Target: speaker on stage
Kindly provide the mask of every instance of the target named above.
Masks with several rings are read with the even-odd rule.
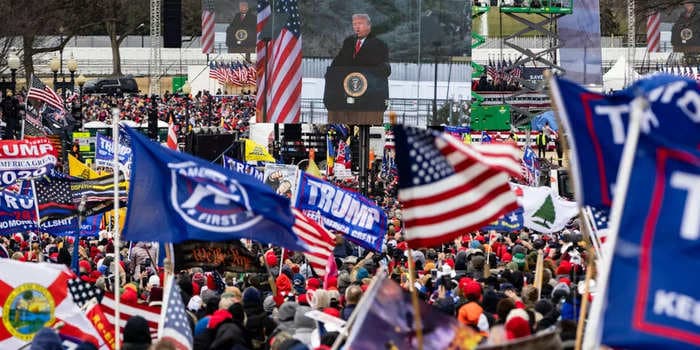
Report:
[[[164,31],[163,35],[164,45],[165,48],[180,48],[182,44],[182,0],[164,0],[164,14],[163,18],[164,22]]]

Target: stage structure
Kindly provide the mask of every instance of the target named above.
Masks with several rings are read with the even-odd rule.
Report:
[[[531,62],[546,67],[551,70],[563,74],[567,71],[557,63],[557,51],[560,47],[559,36],[556,28],[558,19],[562,17],[573,13],[573,0],[540,0],[540,7],[523,7],[503,6],[499,7],[500,15],[509,17],[525,26],[523,29],[504,37],[501,31],[504,44],[520,53],[522,57],[517,60],[511,65],[506,67],[503,71],[508,71]],[[537,53],[530,49],[519,46],[515,40],[530,32],[535,32],[539,36],[548,38],[549,47]],[[545,86],[541,84],[534,84],[518,76],[521,89],[513,93],[512,99],[525,94],[541,91]],[[527,117],[516,120],[512,120],[511,124],[515,127],[529,124],[534,115],[527,110],[511,105],[512,109]]]

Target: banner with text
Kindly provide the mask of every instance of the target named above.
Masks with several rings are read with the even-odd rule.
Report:
[[[240,241],[216,242],[194,241],[188,241],[183,244],[174,244],[175,270],[178,271],[195,267],[199,267],[205,270],[218,269],[235,272],[256,272],[263,273],[266,271],[254,254],[244,247]]]
[[[101,167],[112,167],[113,157],[114,159],[113,145],[113,141],[111,138],[98,133],[96,137],[95,152],[95,165]],[[118,159],[122,170],[128,170],[131,168],[132,158],[132,152],[131,148],[123,143],[119,144],[119,150]]]
[[[223,167],[232,170],[239,173],[243,173],[252,176],[258,180],[264,183],[264,177],[263,173],[256,168],[256,166],[242,162],[230,157],[223,155]]]
[[[36,230],[37,226],[36,213],[33,197],[21,195],[10,191],[5,190],[0,192],[0,235],[5,235],[32,230]]]
[[[384,210],[375,203],[359,194],[342,189],[322,180],[302,172],[300,178],[296,203],[295,207],[301,210],[309,217],[322,223],[327,229],[341,232],[351,241],[367,249],[375,251],[381,251],[386,231],[387,219]]]
[[[0,188],[11,185],[19,180],[28,180],[39,177],[45,174],[56,165],[58,152],[49,139],[44,137],[20,140],[0,140]]]
[[[642,133],[631,170],[625,203],[614,202],[613,211],[619,205],[623,207],[619,225],[618,240],[613,250],[612,263],[606,290],[604,318],[602,338],[603,343],[613,348],[639,349],[644,348],[687,349],[700,347],[700,325],[698,321],[700,300],[700,285],[693,277],[700,269],[700,261],[697,257],[697,249],[700,238],[700,185],[700,151],[686,146],[668,144]]]

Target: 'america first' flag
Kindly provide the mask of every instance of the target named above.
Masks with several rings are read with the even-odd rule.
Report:
[[[560,78],[554,78],[551,82],[553,96],[559,115],[566,130],[566,135],[572,150],[571,157],[575,193],[579,203],[599,207],[610,207],[624,144],[626,139],[631,108],[631,103],[638,94],[642,94],[650,103],[650,109],[642,115],[641,132],[656,135],[693,148],[700,146],[700,119],[697,114],[700,109],[700,89],[696,81],[682,77],[667,75],[656,75],[637,82],[625,90],[609,95],[591,92],[576,83]]]
[[[612,258],[612,264],[607,285],[601,293],[608,306],[605,310],[602,337],[603,343],[614,348],[648,348],[683,349],[700,347],[700,325],[698,321],[700,300],[700,284],[693,278],[700,269],[700,261],[697,257],[697,249],[700,238],[700,153],[697,149],[668,143],[641,133],[630,177],[625,203],[614,203],[623,207],[619,227],[618,238]],[[590,320],[595,325],[597,320]]]
[[[518,208],[515,194],[509,186],[509,176],[520,177],[521,168],[519,151],[515,146],[508,144],[467,145],[447,134],[441,134],[434,131],[398,125],[394,127],[396,147],[396,159],[399,176],[399,199],[403,205],[403,215],[406,231],[406,239],[411,247],[435,246],[476,229],[482,228],[506,213]]]

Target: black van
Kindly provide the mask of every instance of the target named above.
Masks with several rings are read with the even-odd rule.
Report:
[[[114,78],[107,78],[88,81],[83,88],[83,93],[88,94],[106,94],[110,95],[121,94],[134,94],[139,93],[138,85],[133,77],[127,76],[128,77]]]

